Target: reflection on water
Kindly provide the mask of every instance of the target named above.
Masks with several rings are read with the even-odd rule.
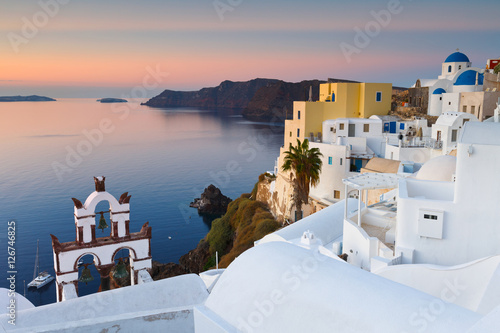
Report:
[[[199,216],[196,210],[188,206],[194,197],[199,197],[204,188],[212,183],[220,188],[224,194],[234,199],[251,190],[260,173],[273,169],[283,138],[283,127],[250,123],[233,113],[191,109],[152,109],[135,103],[119,104],[102,104],[89,99],[64,99],[56,102],[38,103],[0,103],[0,154],[1,158],[0,179],[0,221],[16,221],[16,237],[17,291],[23,292],[23,280],[30,282],[36,253],[36,239],[40,238],[40,267],[54,274],[50,234],[56,235],[61,242],[73,241],[75,237],[72,196],[83,202],[94,189],[93,176],[106,175],[106,190],[116,197],[127,191],[132,195],[130,232],[137,232],[147,220],[153,228],[152,251],[153,259],[162,262],[176,262],[180,256],[195,247],[208,230],[212,219]],[[27,292],[28,298],[37,305],[55,301],[55,282],[40,292]],[[0,287],[7,287],[4,269]],[[0,262],[7,262],[5,251],[0,253]],[[2,245],[6,240],[6,232],[0,232]]]

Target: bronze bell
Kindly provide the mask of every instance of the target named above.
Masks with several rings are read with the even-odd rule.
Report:
[[[87,286],[87,283],[94,280],[94,278],[91,274],[90,269],[87,267],[91,264],[83,264],[84,268],[82,271],[80,278],[77,280],[80,282],[84,282]]]
[[[123,258],[119,258],[119,261],[115,268],[113,275],[114,278],[123,278],[128,276],[129,274],[127,271],[126,265],[125,264],[122,259]]]
[[[100,212],[101,216],[99,222],[98,228],[102,230],[103,233],[105,231],[103,230],[109,227],[106,222],[106,221],[103,215],[103,212]]]

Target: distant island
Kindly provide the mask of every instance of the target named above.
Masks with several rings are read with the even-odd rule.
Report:
[[[33,95],[29,95],[31,96],[0,96],[0,102],[23,102],[27,101],[32,102],[57,101],[55,99],[43,96]]]
[[[101,98],[103,99],[98,99],[97,102],[104,103],[127,103],[128,101],[124,99],[114,98]]]
[[[213,109],[239,109],[246,119],[258,121],[271,121],[276,122],[285,119],[291,119],[293,111],[293,101],[308,101],[310,88],[312,86],[312,99],[316,102],[319,98],[319,84],[327,82],[319,80],[307,80],[296,83],[285,82],[281,80],[257,78],[249,81],[242,82],[224,81],[216,87],[204,88],[198,91],[180,91],[166,90],[141,105],[160,108],[171,107],[191,107]],[[328,82],[358,82],[344,79],[328,79]]]

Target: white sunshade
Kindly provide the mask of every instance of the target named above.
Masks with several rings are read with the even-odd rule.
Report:
[[[347,185],[352,188],[362,190],[394,188],[398,187],[399,180],[404,177],[395,174],[389,173],[364,173],[345,179],[343,179],[343,183]]]

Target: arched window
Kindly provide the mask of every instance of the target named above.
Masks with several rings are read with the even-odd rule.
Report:
[[[335,93],[332,93],[331,100],[331,102],[335,102]]]
[[[450,64],[448,67],[448,72],[451,72],[452,71],[452,67]]]

